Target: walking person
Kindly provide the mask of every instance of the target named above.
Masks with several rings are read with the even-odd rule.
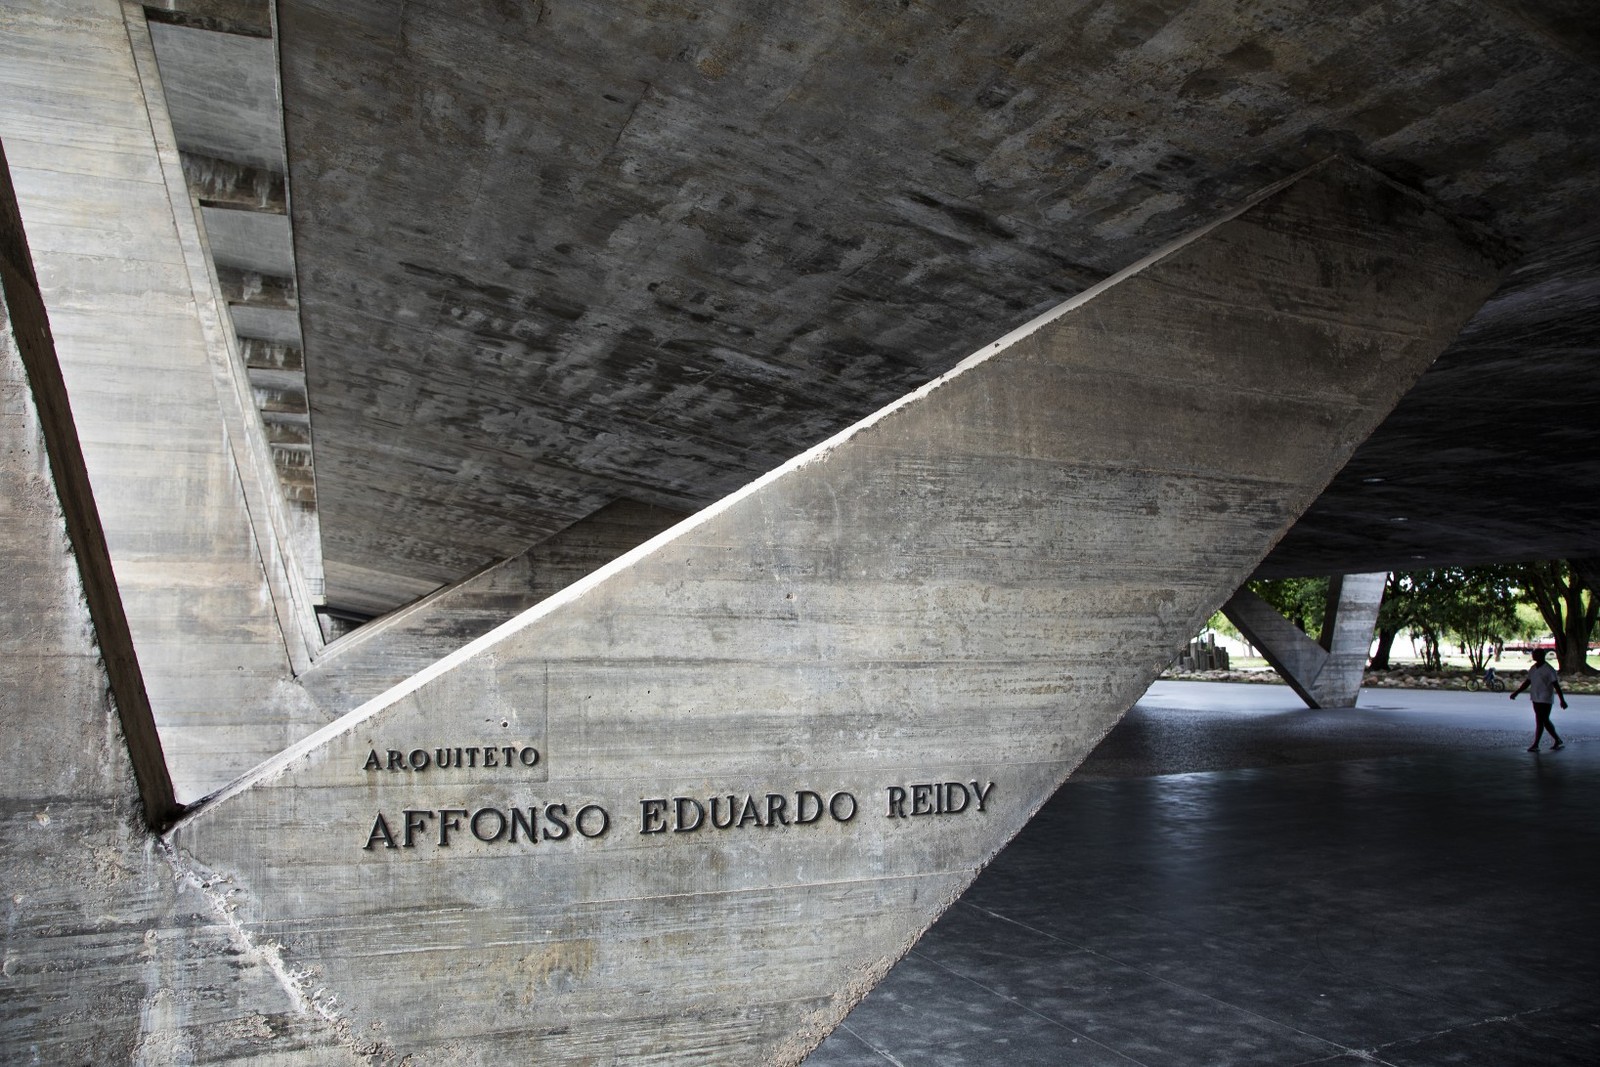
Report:
[[[1557,671],[1545,662],[1547,649],[1534,649],[1531,653],[1534,661],[1521,685],[1508,696],[1514,701],[1519,693],[1528,689],[1535,716],[1536,730],[1534,741],[1527,751],[1537,752],[1541,738],[1547,731],[1553,741],[1552,750],[1560,750],[1564,745],[1550,720],[1552,696],[1559,698],[1561,709],[1566,710],[1568,705],[1560,685]]]

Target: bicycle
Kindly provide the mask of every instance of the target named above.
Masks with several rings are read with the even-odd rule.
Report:
[[[1504,692],[1506,687],[1504,683],[1491,668],[1481,678],[1476,676],[1467,681],[1467,691],[1476,692],[1482,690],[1497,692]]]

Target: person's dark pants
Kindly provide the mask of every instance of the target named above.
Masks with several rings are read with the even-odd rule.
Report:
[[[1560,739],[1550,720],[1552,703],[1541,703],[1535,702],[1532,704],[1536,721],[1536,732],[1533,744],[1537,746],[1545,733],[1548,732],[1554,744],[1562,744]]]

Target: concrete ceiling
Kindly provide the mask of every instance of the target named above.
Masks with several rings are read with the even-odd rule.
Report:
[[[1292,573],[1600,553],[1600,129],[1600,27],[1589,0],[1039,0],[834,2],[278,0],[277,21],[293,232],[329,604],[374,613],[520,550],[620,497],[692,511],[946,369],[986,342],[1316,159],[1342,151],[1430,194],[1506,248],[1516,266],[1504,287],[1268,561],[1265,573]]]

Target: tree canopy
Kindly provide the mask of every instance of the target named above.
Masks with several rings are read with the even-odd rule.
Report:
[[[1595,631],[1597,617],[1600,613],[1600,559],[1558,560],[1521,564],[1511,568],[1530,602],[1535,605],[1554,639],[1559,671],[1563,673],[1598,673],[1587,662],[1588,645]]]
[[[1408,631],[1421,642],[1425,665],[1436,670],[1442,665],[1443,651],[1452,642],[1468,655],[1475,671],[1483,669],[1490,651],[1508,641],[1532,637],[1529,626],[1518,614],[1519,605],[1532,605],[1555,639],[1558,664],[1562,673],[1597,673],[1587,662],[1587,649],[1600,615],[1600,559],[1470,567],[1449,567],[1390,573],[1376,627],[1378,642],[1370,667],[1385,670],[1396,635]],[[1326,610],[1327,578],[1292,578],[1250,582],[1251,589],[1314,639],[1319,636]]]

